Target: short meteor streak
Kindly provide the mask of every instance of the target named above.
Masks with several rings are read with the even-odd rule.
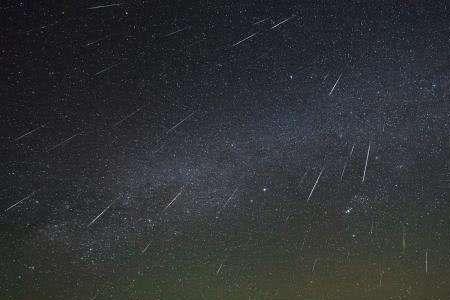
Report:
[[[121,62],[114,64],[106,68],[101,70],[98,72],[93,75],[96,76],[108,71],[113,68],[119,65],[120,63]]]
[[[331,96],[331,95],[335,89],[340,80],[343,73],[341,73],[334,85],[329,93],[329,96]]]
[[[20,204],[24,202],[26,200],[32,197],[36,194],[37,191],[35,191],[23,198],[19,201],[12,205],[8,207],[5,211],[8,211]]]
[[[98,9],[111,7],[118,6],[122,5],[122,3],[117,3],[113,4],[102,5],[86,8],[89,10],[93,10]]]
[[[45,125],[42,125],[38,127],[18,137],[13,141],[18,141],[27,136],[35,132],[41,128],[45,127],[43,126]]]
[[[314,273],[316,264],[317,264],[318,260],[318,258],[316,258],[313,264],[312,269],[312,273]]]
[[[173,32],[169,33],[165,35],[164,36],[164,37],[168,37],[174,35],[187,29],[189,27],[185,27],[183,28],[182,28]]]
[[[141,251],[141,254],[143,254],[147,251],[151,244],[151,240],[150,242],[148,242],[144,249]]]
[[[124,118],[120,120],[113,125],[113,127],[115,127],[119,125],[127,120],[133,116],[137,113],[144,108],[150,104],[145,104],[147,105],[144,105],[138,108],[138,109],[124,117]]]
[[[364,183],[366,174],[367,166],[370,152],[370,148],[371,146],[369,142],[369,146],[368,146],[366,158],[364,172],[363,171],[362,183],[363,181]]]
[[[297,16],[292,16],[282,21],[271,27],[271,29],[273,29],[289,21],[295,17]]]
[[[104,210],[91,221],[88,225],[88,227],[89,227],[97,221],[107,210],[111,207],[114,202],[113,200]]]
[[[222,268],[224,263],[221,263],[221,264],[218,269],[216,273],[217,276],[220,272]]]
[[[177,198],[181,195],[182,191],[181,189],[177,194],[170,202],[163,210],[163,212],[167,210]]]
[[[47,150],[47,152],[50,152],[56,149],[57,148],[62,146],[66,144],[71,140],[77,136],[81,135],[83,133],[78,133],[68,138],[54,146]]]
[[[193,112],[179,122],[169,129],[166,133],[167,134],[175,129],[184,122],[188,119],[194,115],[195,111]]]
[[[105,40],[111,36],[112,35],[108,35],[104,37],[88,43],[84,46],[89,46],[97,43],[101,41]]]
[[[354,151],[354,148],[355,144],[353,144],[353,145],[350,152],[349,157],[351,159],[353,151]]]
[[[263,19],[252,24],[252,25],[256,25],[264,22],[270,19],[268,16],[267,18]]]
[[[222,207],[221,210],[225,208],[228,204],[232,198],[233,198],[236,193],[238,189],[239,188],[235,188],[234,190],[225,203]]]
[[[341,182],[343,179],[344,173],[347,165],[350,161],[352,157],[352,155],[354,148],[355,144],[353,144],[353,145],[350,152],[349,156],[345,164],[344,165],[343,169],[341,173]]]
[[[312,195],[317,185],[322,174],[324,170],[325,166],[324,165],[320,172],[310,193],[307,199],[307,202],[309,202],[310,198]]]
[[[250,39],[258,33],[253,33],[253,34],[233,44],[232,47],[234,47],[247,40]]]

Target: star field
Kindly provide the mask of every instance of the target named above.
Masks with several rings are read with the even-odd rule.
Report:
[[[399,1],[386,2],[346,1],[260,1],[188,1],[62,2],[10,1],[2,5],[1,54],[2,71],[0,212],[0,299],[445,299],[450,292],[449,170],[450,88],[448,7],[445,2]]]

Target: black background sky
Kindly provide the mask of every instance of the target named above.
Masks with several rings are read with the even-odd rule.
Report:
[[[1,7],[1,154],[0,219],[2,299],[234,299],[443,299],[450,293],[449,166],[450,21],[446,1],[131,1],[102,3],[94,1],[10,2]]]

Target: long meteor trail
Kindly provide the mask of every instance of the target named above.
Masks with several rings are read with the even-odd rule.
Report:
[[[329,93],[329,96],[331,96],[331,95],[335,89],[339,82],[343,73],[342,72],[336,81],[334,85]]]
[[[167,210],[177,198],[181,195],[182,191],[181,189],[176,195],[170,202],[163,210],[163,212]]]
[[[34,129],[23,134],[15,139],[14,141],[18,141],[27,136],[35,132],[41,128],[42,128],[45,126],[43,125],[40,126]]]
[[[370,146],[371,148],[370,142],[367,150],[367,152],[365,164],[364,171],[362,179],[362,182],[366,181],[365,180],[366,173],[367,167],[370,151]]]
[[[98,9],[111,7],[118,6],[122,5],[122,3],[117,3],[113,4],[102,5],[86,8],[89,10],[93,10]]]
[[[78,133],[66,139],[52,147],[47,150],[47,152],[49,152],[59,147],[64,145],[65,144],[66,144],[71,140],[77,136],[81,135],[83,133]]]
[[[91,221],[88,225],[88,227],[89,227],[97,221],[107,210],[111,207],[114,202],[113,200],[104,210]]]
[[[293,18],[297,16],[292,16],[288,18],[287,18],[284,20],[271,27],[270,29],[273,29],[289,21]]]
[[[234,47],[240,44],[245,41],[250,39],[258,33],[254,33],[249,36],[233,44],[232,47]]]
[[[322,174],[324,170],[325,166],[324,165],[320,172],[310,193],[307,199],[307,202],[309,202],[310,198],[312,195],[317,185]]]
[[[166,133],[167,134],[175,129],[184,122],[188,119],[194,115],[195,111],[193,112],[179,122],[169,129]]]
[[[5,211],[8,211],[20,204],[24,202],[26,200],[34,196],[37,192],[38,191],[34,191],[28,195],[20,200],[14,204],[8,207]]]

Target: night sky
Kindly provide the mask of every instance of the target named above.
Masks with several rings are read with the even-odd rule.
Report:
[[[0,299],[302,299],[306,300],[345,299],[450,299],[450,10],[445,1],[220,1],[126,1],[119,2],[85,1],[3,1],[1,5],[0,54],[1,71],[0,94]]]

